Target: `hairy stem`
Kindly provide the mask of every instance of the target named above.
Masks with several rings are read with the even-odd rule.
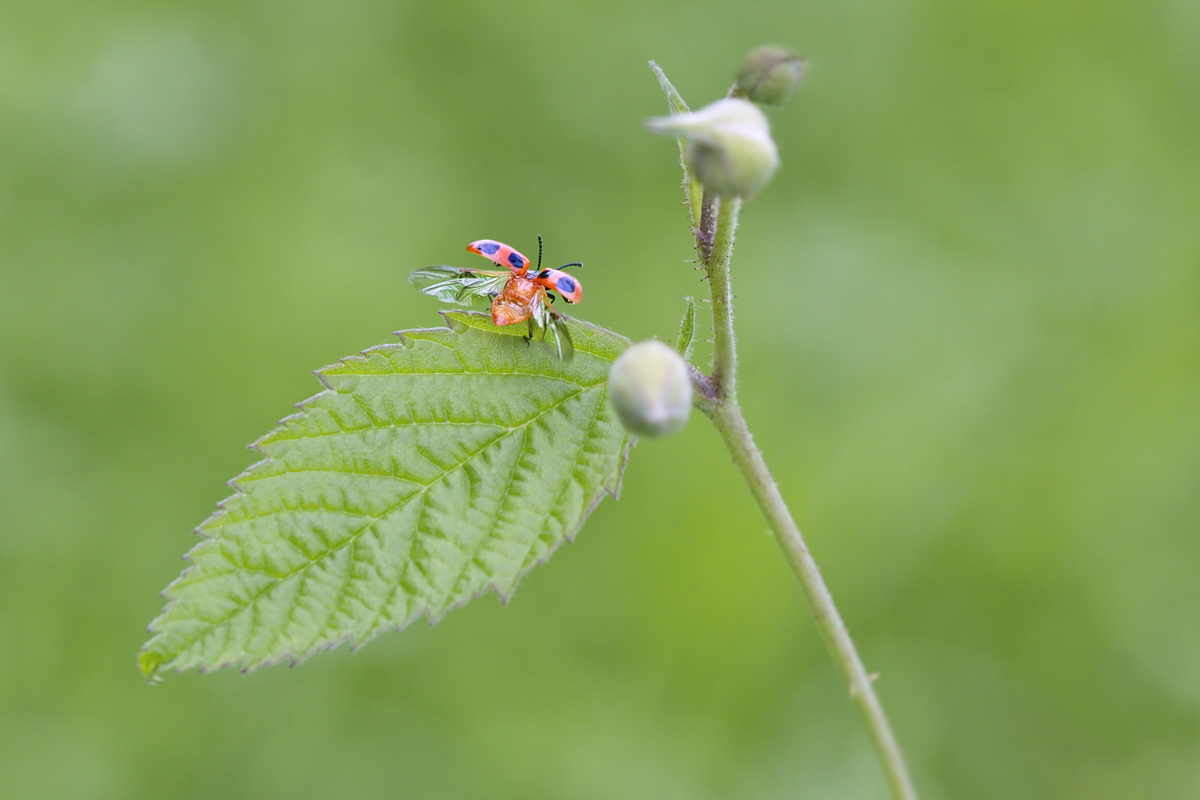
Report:
[[[717,199],[716,225],[709,254],[703,263],[706,270],[711,292],[714,336],[712,379],[716,390],[723,399],[736,400],[736,379],[737,357],[733,324],[732,291],[729,266],[733,248],[741,202],[741,198],[731,197]]]
[[[694,229],[699,253],[702,259],[706,262],[711,259],[714,240],[715,226],[714,206],[716,199],[711,193],[704,193],[701,202],[701,210],[699,222]]]
[[[915,800],[916,794],[899,746],[868,674],[820,572],[748,428],[736,397],[736,371],[737,361],[729,267],[740,205],[739,199],[726,198],[719,201],[713,250],[704,263],[712,292],[714,339],[713,374],[707,381],[701,380],[696,405],[713,421],[801,585],[827,647],[844,678],[865,723],[894,797],[903,800]]]

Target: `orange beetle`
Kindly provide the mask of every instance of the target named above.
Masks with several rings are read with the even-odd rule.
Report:
[[[539,234],[539,258],[537,268],[530,273],[530,260],[512,247],[496,240],[484,239],[470,243],[466,249],[489,259],[499,266],[506,267],[506,271],[482,271],[444,266],[438,266],[417,270],[410,274],[410,281],[421,291],[444,301],[467,304],[484,300],[490,301],[492,322],[499,327],[529,321],[528,339],[537,338],[544,342],[547,330],[551,331],[557,354],[562,360],[569,360],[574,351],[564,316],[553,309],[552,303],[557,294],[569,303],[581,302],[583,288],[576,278],[563,271],[567,267],[583,266],[578,262],[565,264],[559,269],[541,269],[542,240]]]

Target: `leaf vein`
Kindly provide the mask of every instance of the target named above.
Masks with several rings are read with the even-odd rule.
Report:
[[[357,530],[351,531],[345,540],[299,566],[289,574],[262,589],[217,620],[210,622],[208,628],[197,637],[185,638],[189,645],[201,644],[220,631],[223,624],[256,605],[259,599],[298,576],[303,576],[310,568],[335,554],[358,539],[365,530],[382,520],[416,496],[420,496],[422,504],[429,489],[438,482],[517,430],[523,430],[554,408],[585,392],[587,388],[582,388],[561,400],[556,404],[544,409],[521,425],[511,428],[485,443],[454,466],[445,470],[435,480],[390,506]],[[405,564],[411,563],[412,542],[410,543],[409,558]],[[403,575],[398,582],[403,584]]]
[[[538,536],[533,538],[528,549],[522,557],[520,571],[523,572],[527,567],[527,561],[537,543],[541,540],[549,521],[558,507],[567,489],[575,478],[575,472],[586,446],[605,407],[604,402],[597,402],[595,410],[587,431],[575,456],[571,469],[565,471],[566,477],[555,501],[549,508],[541,531]]]

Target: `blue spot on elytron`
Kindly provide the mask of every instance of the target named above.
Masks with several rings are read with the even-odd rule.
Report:
[[[478,244],[478,248],[480,252],[488,256],[493,255],[500,249],[500,243],[489,241]]]
[[[576,282],[568,276],[562,276],[557,280],[556,285],[559,291],[565,295],[571,295],[576,289]]]
[[[508,257],[508,261],[513,266],[519,268],[525,265],[526,259],[517,252],[513,252]]]

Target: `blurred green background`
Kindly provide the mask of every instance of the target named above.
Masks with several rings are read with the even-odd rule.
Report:
[[[575,542],[530,576],[507,608],[488,595],[443,621],[316,657],[299,668],[177,676],[150,688],[135,669],[135,654],[198,525],[253,456],[242,448],[320,387],[308,371],[390,338],[391,330],[437,324],[436,304],[405,285],[408,270],[430,264],[473,264],[465,242],[495,236],[527,251],[541,232],[550,262],[585,261],[583,317],[636,338],[673,337],[684,294],[705,294],[693,265],[672,143],[640,127],[666,106],[645,61],[656,58],[694,107],[723,94],[743,53],[764,41],[792,46],[811,58],[806,88],[772,119],[785,165],[745,213],[735,260],[745,411],[838,599],[927,798],[1200,798],[1200,6],[1195,2],[584,2],[96,2],[76,5],[6,0],[0,11],[0,506],[0,798],[874,798],[886,792],[863,729],[823,649],[794,581],[710,428],[698,417],[681,435],[635,448],[620,502],[604,502]]]

